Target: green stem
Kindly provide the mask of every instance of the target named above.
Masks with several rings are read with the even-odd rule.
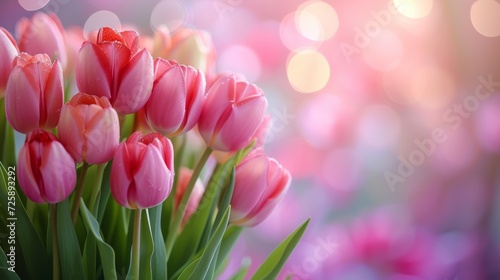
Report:
[[[106,168],[107,163],[105,163],[97,166],[96,175],[96,181],[95,179],[96,184],[94,184],[91,194],[91,196],[89,206],[90,211],[94,214],[96,214],[95,211],[97,209],[94,209],[97,198],[101,190],[102,182],[103,177],[105,168]]]
[[[137,280],[139,279],[140,261],[140,240],[141,216],[142,210],[140,209],[136,209],[135,211],[134,220],[134,224],[133,241],[132,248],[131,279]]]
[[[80,176],[78,179],[76,187],[76,192],[71,212],[71,216],[73,224],[76,224],[76,221],[80,204],[80,199],[82,196],[84,183],[87,172],[89,167],[88,163],[84,162],[82,166],[82,170],[81,171]]]
[[[59,251],[58,247],[57,226],[57,219],[56,208],[56,204],[50,204],[51,224],[52,228],[52,232],[53,260],[53,280],[59,280],[60,278],[60,270]]]
[[[173,247],[173,245],[177,236],[177,232],[179,228],[185,213],[188,203],[189,198],[193,190],[195,184],[204,166],[213,150],[208,146],[203,153],[197,164],[189,181],[180,203],[176,212],[170,228],[168,234],[166,241],[166,259],[168,260]]]

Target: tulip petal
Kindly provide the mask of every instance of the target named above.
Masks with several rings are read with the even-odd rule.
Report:
[[[111,108],[104,109],[100,108],[96,108],[96,113],[87,113],[86,116],[93,116],[93,118],[87,121],[84,136],[86,145],[84,153],[84,159],[87,163],[94,164],[101,164],[108,161],[112,158],[115,149],[119,143],[119,121],[116,112]],[[99,107],[95,105],[88,105],[89,109],[93,107]]]
[[[110,175],[110,186],[113,196],[118,203],[124,207],[131,208],[131,205],[129,205],[128,196],[128,189],[133,179],[131,174],[131,170],[132,166],[135,162],[133,153],[134,153],[133,145],[124,142],[117,148],[115,153]]]
[[[26,196],[31,200],[37,203],[45,203],[45,201],[43,200],[38,187],[37,181],[32,171],[34,167],[31,164],[31,159],[29,151],[29,147],[26,144],[21,147],[18,157],[17,170],[17,176],[19,181],[19,185]]]
[[[122,70],[120,77],[120,85],[113,104],[114,107],[119,114],[128,114],[136,112],[145,105],[149,98],[150,97],[154,79],[153,72],[153,61],[151,55],[144,49],[133,57],[130,61]]]
[[[181,70],[179,66],[175,65],[164,73],[158,80],[156,80],[149,100],[145,107],[146,113],[146,119],[151,128],[167,136],[175,132],[181,125],[185,114],[186,100],[186,96],[185,84]]]
[[[138,208],[148,208],[153,207],[163,202],[170,193],[172,185],[173,174],[163,163],[163,157],[155,147],[151,145],[149,145],[143,152],[142,158],[138,163],[138,169],[134,176],[134,180],[136,184],[135,202],[136,202]],[[134,199],[129,197],[129,200]]]
[[[267,187],[267,181],[268,159],[265,154],[254,154],[247,158],[242,162],[240,163],[236,169],[236,178],[233,196],[231,202],[232,207],[231,220],[240,220],[247,216],[252,210],[261,198]]]
[[[18,131],[23,133],[27,133],[38,127],[40,114],[40,99],[39,101],[40,90],[36,81],[32,74],[28,73],[21,67],[15,67],[12,71],[7,84],[5,100],[5,110],[7,119],[13,128]]]
[[[76,171],[75,164],[73,159],[59,142],[54,141],[47,148],[46,146],[40,167],[40,172],[43,179],[44,189],[44,200],[49,203],[57,203],[66,199],[71,193],[75,187],[76,181]]]
[[[82,110],[69,104],[65,104],[62,108],[60,117],[58,125],[58,134],[61,142],[69,153],[77,163],[82,161],[82,152],[84,148],[84,140],[82,136],[82,131],[85,131],[85,126],[86,124],[84,115],[79,112]]]
[[[75,71],[78,89],[82,92],[98,96],[103,96],[111,99],[111,69],[106,55],[100,47],[93,43],[89,42],[85,42],[80,49]]]
[[[64,101],[63,84],[63,78],[61,65],[56,61],[55,61],[49,74],[44,92],[44,103],[46,106],[45,111],[46,120],[41,120],[41,123],[43,123],[45,128],[50,129],[54,128],[57,124],[59,120],[60,112]]]

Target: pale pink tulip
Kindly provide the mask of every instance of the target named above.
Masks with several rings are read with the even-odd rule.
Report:
[[[151,96],[148,102],[145,106],[146,119],[150,127],[168,137],[176,136],[186,132],[193,128],[197,123],[203,104],[205,97],[205,79],[203,73],[192,67],[178,64],[164,60],[160,58],[155,60],[155,80]]]
[[[23,52],[12,61],[14,66],[8,80],[5,99],[5,105],[6,115],[9,122],[14,129],[23,133],[28,133],[37,128],[43,128],[49,130],[54,128],[58,122],[61,108],[63,104],[63,84],[62,69],[57,59],[53,64],[47,54],[40,54],[33,56]]]
[[[5,88],[10,74],[12,69],[12,62],[14,58],[18,55],[19,51],[17,44],[15,40],[9,32],[5,28],[0,27],[0,98],[3,98],[5,93]]]
[[[66,104],[63,107],[60,120],[58,126],[58,132],[61,141],[76,162],[86,162],[90,164],[101,164],[107,162],[112,158],[114,151],[119,143],[120,132],[118,114],[111,106],[108,99],[104,97],[99,97],[82,93],[78,93]]]
[[[259,148],[250,153],[236,168],[236,176],[233,196],[231,201],[232,209],[230,220],[234,224],[242,226],[254,226],[262,222],[270,214],[285,195],[291,183],[291,177],[288,171],[281,166],[275,159],[270,158],[262,152]]]
[[[261,123],[267,108],[267,101],[262,90],[253,84],[243,81],[238,81],[234,75],[225,75],[218,79],[209,90],[198,123],[199,132],[208,146],[216,150],[227,151],[236,151],[248,145]]]
[[[37,203],[57,203],[66,199],[71,193],[75,187],[76,179],[76,170],[75,163],[73,159],[54,135],[41,129],[37,129],[27,135],[25,143],[21,148],[19,152],[17,174],[20,187],[28,198]]]
[[[201,70],[203,72],[210,75],[214,72],[216,55],[215,47],[213,43],[210,35],[208,32],[201,30],[187,28],[183,28],[174,33],[171,38],[171,45],[166,54],[158,52],[159,54],[164,55],[164,58],[177,61],[179,63],[191,66]],[[162,33],[160,33],[157,40],[161,42],[165,41],[166,46],[169,42]],[[163,33],[166,31],[158,31]]]
[[[65,68],[67,61],[67,57],[65,44],[64,31],[63,27],[59,19],[55,14],[35,13],[31,19],[23,18],[16,24],[16,31],[20,51],[28,53],[32,55],[39,54],[47,54],[52,59],[58,59]]]
[[[76,79],[79,91],[98,96],[103,96],[109,99],[111,103],[117,112],[122,115],[136,112],[145,105],[150,96],[154,78],[152,57],[146,49],[139,50],[139,35],[134,31],[128,31],[118,32],[108,27],[104,27],[99,31],[96,43],[86,41],[80,50],[76,66]]]
[[[132,209],[141,209],[153,207],[161,203],[167,198],[171,191],[174,176],[173,171],[173,147],[170,141],[159,133],[151,133],[143,136],[141,132],[135,132],[125,141],[120,144],[115,153],[111,170],[110,185],[112,194],[117,202],[124,207]]]

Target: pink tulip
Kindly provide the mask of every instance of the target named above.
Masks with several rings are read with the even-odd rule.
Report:
[[[264,116],[267,106],[267,101],[262,90],[253,84],[250,84],[244,81],[237,81],[234,75],[225,75],[217,80],[207,93],[207,97],[199,119],[198,125],[200,133],[208,146],[216,150],[227,151],[236,151],[248,145],[252,139]]]
[[[215,47],[213,43],[210,35],[207,31],[185,28],[179,30],[172,35],[171,42],[164,38],[165,44],[170,43],[171,45],[163,58],[174,60],[182,64],[191,66],[201,70],[203,72],[210,75],[214,72],[216,55]],[[166,37],[159,34],[158,37]]]
[[[103,96],[109,99],[111,103],[117,112],[122,115],[136,112],[145,105],[150,96],[154,78],[153,67],[153,61],[151,56],[146,49],[139,50],[139,35],[134,31],[128,31],[118,32],[108,27],[105,27],[99,30],[96,43],[86,41],[80,49],[75,71],[77,84],[80,91],[97,96]]]
[[[167,55],[172,43],[172,39],[170,35],[169,31],[167,27],[162,25],[157,28],[152,39],[152,41],[151,52],[154,58],[167,58]]]
[[[124,142],[122,142],[116,150],[111,171],[110,183],[111,191],[116,201],[121,205],[127,208],[134,209],[141,209],[153,207],[163,202],[170,194],[173,182],[173,147],[170,141],[158,133],[151,133],[143,136],[141,132],[135,132]]]
[[[287,192],[291,182],[291,177],[289,172],[285,169],[274,159],[270,158],[260,150],[255,150],[248,155],[236,168],[236,176],[233,196],[231,202],[232,210],[230,219],[232,223],[242,226],[254,226],[262,222],[271,213]]]
[[[55,14],[35,13],[31,19],[23,18],[17,23],[16,28],[17,37],[18,37],[19,48],[22,52],[26,52],[32,55],[39,54],[46,54],[53,59],[57,58],[65,68],[67,62],[67,58],[63,26],[58,18]]]
[[[203,73],[193,67],[181,65],[171,62],[159,58],[155,60],[155,80],[151,96],[145,107],[146,119],[150,127],[168,137],[175,136],[188,131],[196,125],[202,108],[205,95],[205,79]]]
[[[86,162],[90,164],[101,164],[107,162],[112,158],[114,151],[119,143],[120,132],[118,115],[109,102],[107,98],[90,95],[83,93],[77,93],[69,102],[63,106],[58,126],[59,137],[64,146],[77,162]]]
[[[4,98],[5,89],[9,76],[12,70],[12,62],[14,58],[18,55],[19,51],[18,47],[16,42],[10,33],[4,28],[0,27],[0,98]]]
[[[188,220],[191,215],[196,211],[205,189],[200,179],[197,180],[188,201],[188,203],[185,214],[183,220],[184,222]],[[184,167],[181,167],[179,172],[178,183],[175,195],[175,202],[174,200],[175,209],[177,209],[181,201],[184,194],[189,181],[192,175],[193,171]]]
[[[18,178],[20,187],[29,199],[37,203],[57,203],[66,199],[74,189],[76,181],[76,173],[75,162],[54,135],[41,129],[37,129],[27,135],[25,143],[20,149],[18,159]]]
[[[5,100],[5,107],[7,119],[15,130],[24,133],[28,133],[37,128],[52,129],[57,125],[59,118],[60,110],[63,104],[63,82],[61,65],[56,60],[53,64],[47,54],[39,54],[34,56],[24,53],[22,53],[13,60],[13,68],[7,84]]]

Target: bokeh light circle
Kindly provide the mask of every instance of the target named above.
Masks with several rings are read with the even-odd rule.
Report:
[[[298,31],[305,37],[311,40],[318,41],[323,41],[333,37],[339,26],[339,21],[338,16],[334,8],[328,3],[321,1],[310,1],[301,5],[297,10],[295,20]]]
[[[295,90],[304,93],[310,93],[318,91],[324,88],[329,80],[330,76],[330,67],[327,60],[320,52],[313,50],[304,50],[292,53],[287,63],[287,76],[290,83]]]
[[[172,32],[176,30],[184,24],[186,17],[186,11],[184,7],[181,2],[170,0],[159,2],[153,9],[151,16],[150,24],[152,29],[155,30],[160,26],[163,25],[167,26],[170,31]]]
[[[23,8],[27,11],[35,11],[44,7],[51,1],[49,0],[18,0],[18,1],[22,8]]]
[[[406,17],[416,19],[425,17],[429,15],[432,9],[433,5],[433,0],[393,0],[394,5],[399,12]]]
[[[121,24],[120,20],[117,15],[112,12],[104,10],[96,12],[89,17],[85,23],[83,30],[84,30],[84,35],[88,40],[90,34],[97,31],[101,28],[105,26],[110,27],[116,30],[121,30]]]
[[[478,0],[472,5],[470,15],[472,23],[477,32],[484,36],[489,37],[496,37],[500,35],[500,5],[497,1],[491,0]]]
[[[253,82],[259,78],[261,71],[261,63],[259,58],[257,54],[251,49],[245,46],[238,45],[231,46],[221,53],[219,60],[219,70],[222,72],[227,72],[240,73],[244,75],[249,82]]]
[[[369,146],[374,148],[387,149],[395,145],[399,139],[402,124],[399,116],[395,110],[386,105],[376,104],[366,108],[358,124],[358,136],[360,141]]]
[[[449,103],[453,98],[455,94],[455,83],[451,75],[436,65],[431,64],[429,65],[422,66],[414,70],[414,74],[410,82],[409,87],[410,93],[416,102],[426,108],[433,109],[441,108]]]
[[[317,41],[311,40],[303,36],[298,29],[296,23],[295,19],[297,18],[297,14],[298,13],[294,12],[287,15],[281,20],[280,25],[279,32],[281,41],[285,47],[292,51],[299,48],[316,48],[322,43]]]
[[[368,65],[377,70],[384,71],[391,70],[395,68],[399,65],[403,58],[404,51],[403,44],[398,36],[393,32],[389,30],[383,29],[379,35],[372,39],[371,43],[363,49],[363,54],[364,58]]]

